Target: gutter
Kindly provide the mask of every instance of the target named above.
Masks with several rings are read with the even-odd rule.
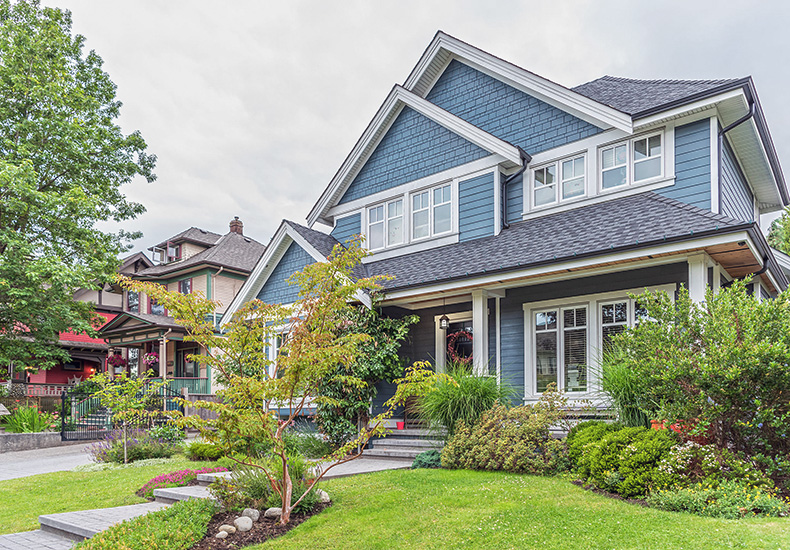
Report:
[[[507,210],[508,203],[507,202],[507,187],[510,182],[525,172],[533,157],[530,155],[519,146],[516,146],[522,161],[522,167],[515,173],[507,177],[502,184],[502,188],[501,192],[502,196],[502,229],[508,229],[510,225],[507,220],[508,215]]]

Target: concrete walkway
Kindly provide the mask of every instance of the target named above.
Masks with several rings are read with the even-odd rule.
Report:
[[[86,450],[92,443],[79,444],[24,451],[0,453],[0,481],[30,476],[45,473],[70,470],[79,465],[88,464],[90,460]]]

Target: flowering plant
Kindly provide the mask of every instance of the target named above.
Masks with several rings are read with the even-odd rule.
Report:
[[[151,353],[146,353],[143,357],[143,362],[147,367],[151,367],[155,366],[159,364],[159,357],[158,353],[154,352],[149,352]]]
[[[107,359],[107,364],[114,367],[125,367],[128,361],[119,354],[112,354]]]
[[[160,488],[179,487],[186,486],[196,479],[198,474],[220,472],[227,472],[227,468],[221,467],[207,468],[196,470],[187,469],[163,474],[153,478],[137,491],[138,495],[145,498],[153,498],[153,491]]]

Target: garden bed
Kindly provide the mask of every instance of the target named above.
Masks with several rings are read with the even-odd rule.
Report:
[[[214,516],[209,524],[205,538],[193,546],[189,550],[226,550],[242,548],[247,546],[264,542],[282,536],[314,515],[319,514],[332,504],[317,504],[311,513],[292,513],[288,525],[280,525],[278,520],[272,520],[261,517],[257,522],[253,522],[252,530],[245,532],[237,532],[224,539],[218,539],[215,537],[221,525],[233,525],[233,520],[238,517],[238,513],[232,512],[222,512]]]

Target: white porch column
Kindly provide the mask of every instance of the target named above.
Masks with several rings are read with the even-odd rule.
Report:
[[[167,377],[167,338],[163,336],[160,342],[159,370],[160,377],[164,381]]]
[[[688,257],[689,273],[689,279],[688,288],[690,297],[694,302],[704,302],[707,285],[707,261],[704,253],[700,253]]]
[[[719,263],[714,262],[713,267],[713,274],[712,287],[714,294],[718,294],[720,290],[721,286],[721,267]]]
[[[488,350],[488,310],[487,306],[488,298],[488,294],[486,290],[476,290],[472,292],[473,312],[473,372],[477,375],[487,374],[486,368],[489,357]]]

